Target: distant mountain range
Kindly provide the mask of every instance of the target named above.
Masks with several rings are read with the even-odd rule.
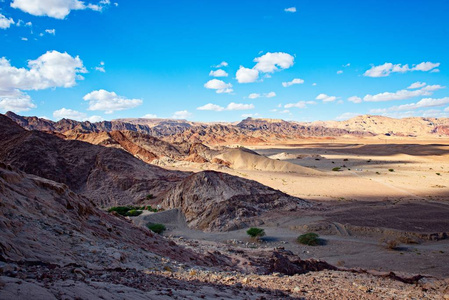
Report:
[[[249,144],[287,142],[305,138],[368,137],[379,137],[392,136],[400,137],[433,138],[449,136],[449,118],[429,118],[417,117],[397,119],[381,116],[361,115],[345,121],[326,121],[304,122],[287,121],[276,119],[260,119],[248,118],[236,123],[202,123],[183,120],[161,119],[121,119],[92,123],[87,121],[83,122],[65,119],[56,122],[36,117],[24,117],[8,111],[6,115],[27,130],[36,130],[61,134],[67,137],[73,137],[77,135],[103,132],[126,131],[141,133],[173,143],[202,143],[210,145],[229,144]]]

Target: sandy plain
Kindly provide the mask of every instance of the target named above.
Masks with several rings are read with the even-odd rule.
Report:
[[[252,243],[245,234],[245,229],[221,233],[206,233],[189,229],[180,218],[167,217],[164,221],[168,226],[167,236],[197,241],[201,243],[216,242],[223,245],[231,244],[243,247],[284,247],[304,258],[317,258],[339,266],[381,271],[393,271],[408,274],[422,274],[439,277],[449,277],[449,142],[443,139],[429,140],[393,139],[374,139],[304,140],[299,143],[291,144],[246,146],[261,155],[305,167],[298,171],[278,171],[247,161],[233,168],[225,168],[220,171],[250,179],[292,195],[316,203],[315,208],[284,215],[269,214],[261,217],[266,234],[261,243]],[[295,242],[298,235],[311,231],[319,233],[324,244],[318,246],[304,246]],[[181,168],[183,170],[198,171],[208,167],[200,164],[190,164]],[[144,215],[135,221],[152,221],[156,215]],[[395,241],[397,247],[392,250],[385,245],[389,241]]]

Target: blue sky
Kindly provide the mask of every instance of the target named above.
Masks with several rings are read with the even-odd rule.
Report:
[[[101,0],[91,1],[69,0],[0,0],[0,112],[12,110],[20,114],[42,116],[55,120],[64,117],[92,121],[128,117],[185,118],[196,121],[237,121],[248,116],[303,121],[344,119],[359,114],[376,114],[397,117],[417,116],[434,117],[449,117],[449,2],[445,1],[208,1],[143,1]]]

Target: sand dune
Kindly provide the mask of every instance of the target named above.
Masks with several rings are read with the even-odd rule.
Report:
[[[271,171],[292,173],[309,174],[318,174],[321,172],[305,167],[278,160],[274,160],[267,157],[255,154],[250,153],[239,149],[233,149],[228,151],[217,156],[217,158],[221,159],[230,163],[233,169],[253,170],[266,171]]]

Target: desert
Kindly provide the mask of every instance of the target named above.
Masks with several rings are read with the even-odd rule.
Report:
[[[387,1],[326,0],[306,1],[280,0],[177,1],[67,0],[0,0],[0,300],[78,300],[215,299],[219,300],[316,299],[354,300],[365,299],[449,299],[449,68],[449,2],[444,0]]]

